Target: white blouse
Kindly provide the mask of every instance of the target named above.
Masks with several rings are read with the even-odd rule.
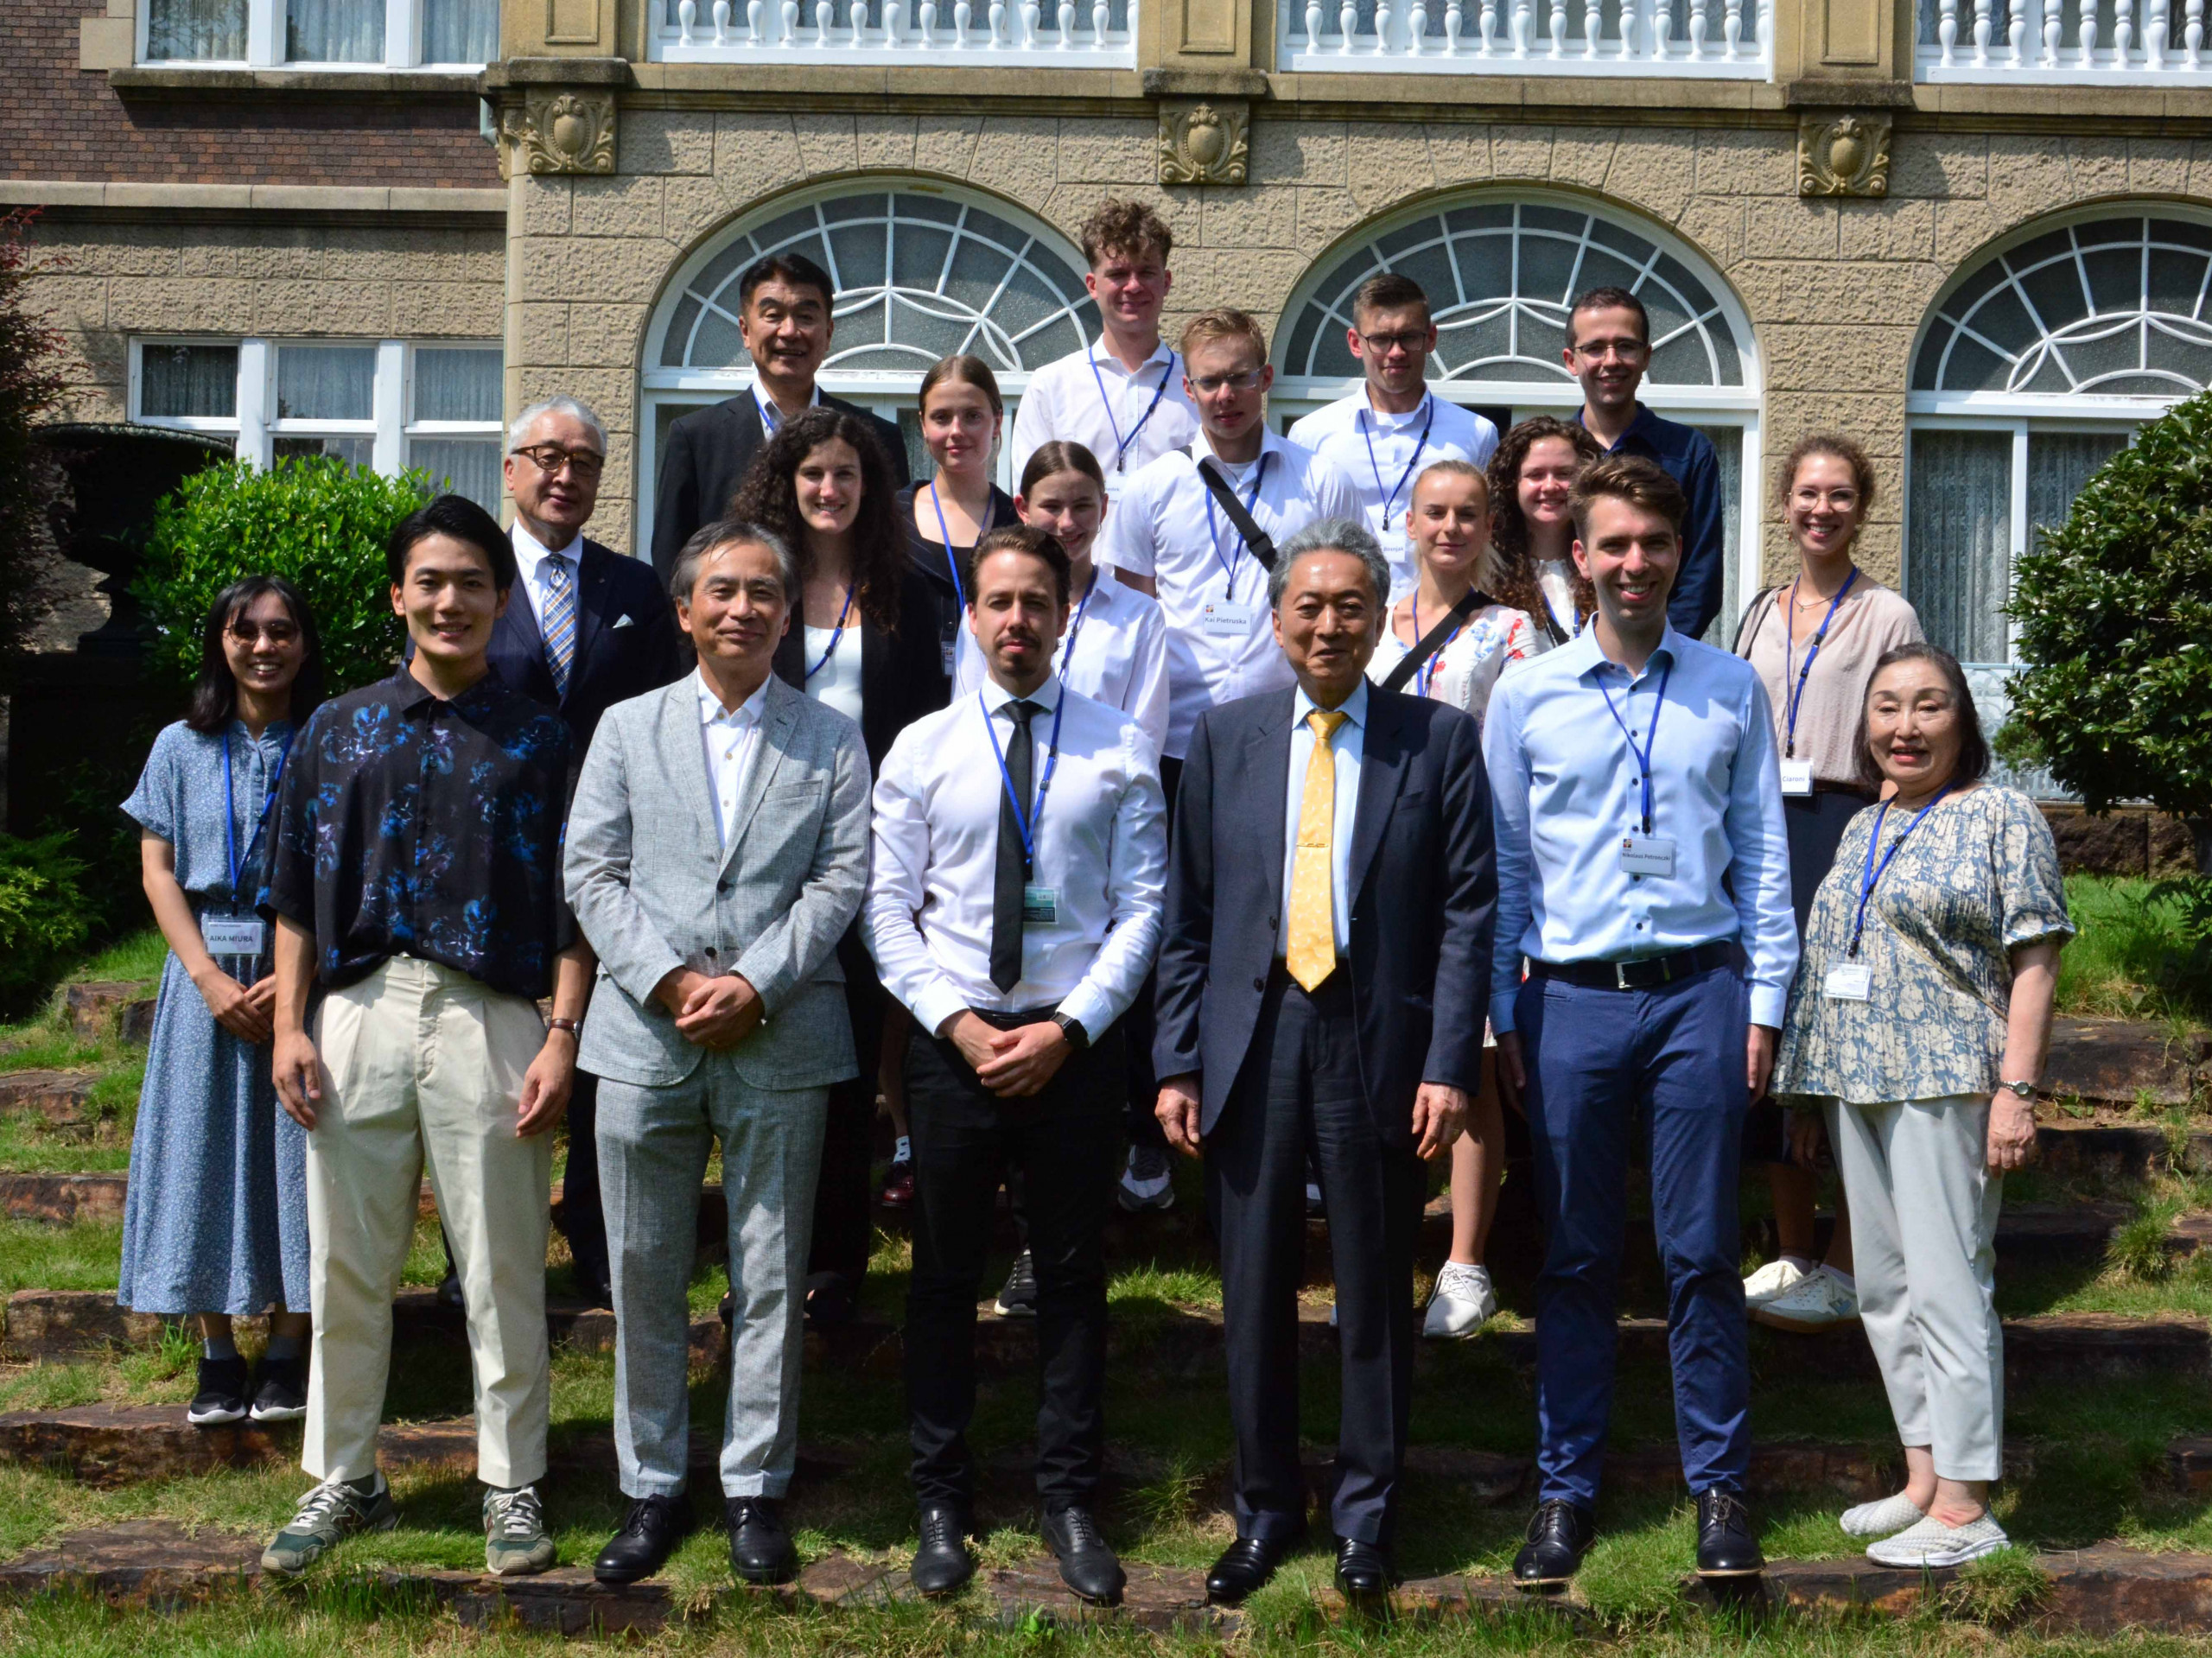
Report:
[[[804,626],[806,665],[810,672],[805,687],[806,694],[858,723],[862,718],[862,629],[856,626],[844,630],[845,635],[824,664],[818,668],[839,629]]]

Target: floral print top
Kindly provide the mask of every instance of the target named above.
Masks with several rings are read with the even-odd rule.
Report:
[[[1540,652],[1537,625],[1522,611],[1494,603],[1477,608],[1430,660],[1425,671],[1419,671],[1400,689],[1408,695],[1424,695],[1472,715],[1480,724],[1498,675],[1507,664]],[[1367,671],[1370,680],[1381,684],[1411,651],[1387,619]],[[1433,612],[1418,619],[1423,632],[1438,619]]]
[[[1985,785],[1942,799],[1904,842],[1873,890],[1855,958],[1849,951],[1870,838],[1880,821],[1877,867],[1913,821],[1910,814],[1867,807],[1850,820],[1834,863],[1815,895],[1777,1055],[1773,1089],[1777,1096],[1834,1099],[1860,1105],[1992,1094],[1999,1083],[2009,1007],[2012,949],[2072,937],[2055,841],[2040,810],[2015,789]],[[1828,968],[1853,959],[1872,971],[1869,1000],[1847,1001],[1823,994]]]
[[[287,766],[261,909],[314,931],[321,986],[334,988],[365,978],[391,956],[403,953],[451,967],[503,993],[538,999],[550,992],[553,958],[577,937],[561,886],[564,822],[579,759],[563,719],[489,675],[452,702],[442,701],[404,669],[387,679],[326,702],[307,722]]]

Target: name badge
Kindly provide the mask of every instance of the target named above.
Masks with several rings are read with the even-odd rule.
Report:
[[[1054,887],[1039,885],[1025,885],[1022,894],[1022,918],[1025,924],[1052,924],[1058,922],[1058,890]]]
[[[1811,760],[1783,759],[1780,762],[1781,792],[1785,796],[1810,796],[1815,791]]]
[[[266,924],[257,917],[202,917],[200,926],[203,940],[212,956],[235,957],[257,957],[263,951],[266,937]]]
[[[954,677],[957,650],[957,638],[947,638],[941,640],[941,666],[943,673],[949,679]]]
[[[1208,637],[1248,638],[1255,626],[1255,607],[1250,605],[1225,600],[1209,602],[1202,607],[1200,620],[1202,632]]]
[[[1672,838],[1631,834],[1624,836],[1621,848],[1621,863],[1624,872],[1633,876],[1650,876],[1672,879],[1675,867],[1675,843]]]
[[[1856,962],[1840,962],[1830,966],[1824,975],[1823,992],[1826,999],[1844,1001],[1866,1002],[1871,1000],[1871,966]]]

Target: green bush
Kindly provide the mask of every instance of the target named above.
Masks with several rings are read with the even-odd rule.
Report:
[[[80,881],[85,866],[68,850],[71,836],[58,832],[32,840],[0,834],[0,1012],[11,1018],[43,996],[69,961],[82,950],[90,933]]]
[[[2076,497],[2065,524],[2046,530],[2019,562],[2011,613],[2019,621],[2018,651],[2027,668],[2012,681],[2008,754],[2037,759],[2094,812],[2121,800],[2143,799],[2193,823],[2201,870],[2212,863],[2212,392],[2178,403],[2105,465]]]
[[[190,478],[159,507],[145,557],[133,587],[156,634],[149,649],[149,669],[162,681],[188,686],[199,671],[201,628],[214,596],[232,581],[251,573],[283,576],[299,586],[312,607],[323,644],[327,690],[334,695],[389,676],[398,659],[404,629],[391,607],[384,561],[385,543],[397,522],[429,498],[428,479],[417,471],[389,479],[331,457],[287,460],[264,472],[242,462],[207,469]]]

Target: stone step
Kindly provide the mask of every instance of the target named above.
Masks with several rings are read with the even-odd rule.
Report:
[[[0,1172],[0,1215],[6,1218],[64,1225],[83,1223],[120,1223],[124,1211],[129,1177],[125,1171],[84,1173],[51,1172]],[[437,1213],[430,1185],[426,1179],[420,1187],[417,1213],[425,1219]]]
[[[2062,1018],[2055,1019],[2044,1084],[2054,1095],[2127,1106],[2145,1102],[2161,1107],[2186,1106],[2212,1089],[2212,1037],[2173,1038],[2164,1026],[2132,1021]]]
[[[73,1033],[81,1040],[96,1041],[114,1038],[125,1044],[142,1045],[150,1039],[156,1001],[153,985],[139,981],[96,981],[71,984],[65,992],[64,1011]]]
[[[2107,1180],[2133,1180],[2168,1172],[2194,1174],[2212,1173],[2212,1133],[2186,1128],[2172,1134],[2161,1125],[2056,1123],[2039,1126],[2037,1132],[2038,1166],[2057,1175],[2091,1176]]]
[[[35,1070],[0,1073],[0,1117],[15,1116],[38,1119],[53,1130],[80,1137],[88,1135],[98,1121],[99,1112],[91,1103],[91,1093],[99,1076],[93,1071]]]

